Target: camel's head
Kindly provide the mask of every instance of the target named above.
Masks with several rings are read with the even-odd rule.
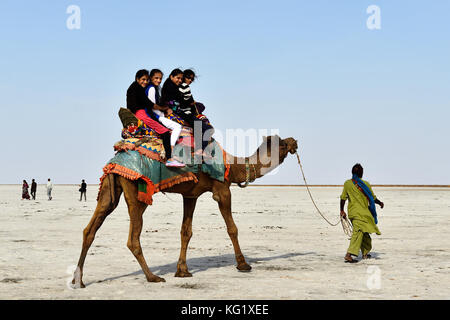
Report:
[[[297,151],[298,147],[297,140],[291,137],[285,139],[281,139],[278,135],[273,136],[264,137],[264,141],[266,141],[270,146],[270,144],[274,145],[274,143],[279,146],[281,152],[282,151],[286,151],[292,154],[293,154]]]
[[[272,136],[264,137],[263,145],[267,147],[267,156],[270,157],[274,156],[278,153],[279,163],[283,162],[286,157],[289,153],[293,154],[298,150],[297,140],[291,137],[284,139],[282,139],[277,135]],[[278,152],[274,148],[274,153],[272,153],[272,147],[278,147]]]
[[[281,164],[285,159],[289,153],[293,154],[297,151],[298,147],[297,141],[293,138],[282,139],[277,135],[263,137],[263,142],[256,152],[250,158],[251,161],[255,161],[260,164],[259,173],[257,174],[257,178],[263,176]]]
[[[280,144],[280,148],[286,148],[289,153],[293,154],[296,152],[297,152],[298,147],[297,140],[291,137],[281,140]]]

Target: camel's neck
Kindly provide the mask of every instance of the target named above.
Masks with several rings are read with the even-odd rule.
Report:
[[[259,148],[252,156],[248,157],[236,157],[229,154],[226,155],[227,159],[227,163],[230,164],[230,182],[235,183],[242,183],[246,181],[248,176],[249,181],[253,181],[263,176],[277,167],[283,161],[287,154],[276,152],[272,158],[269,151],[262,152]],[[246,161],[248,164],[247,166]]]
[[[230,165],[230,182],[235,183],[244,183],[247,179],[247,174],[248,174],[249,181],[254,181],[254,180],[263,176],[261,173],[262,165],[263,164],[252,161],[252,157],[248,157],[244,158],[240,157],[235,157],[227,154],[227,161]],[[248,162],[248,168],[249,172],[247,173],[247,168],[246,159]]]

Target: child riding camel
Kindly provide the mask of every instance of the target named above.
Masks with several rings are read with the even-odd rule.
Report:
[[[185,100],[184,94],[180,91],[180,87],[183,81],[183,72],[179,69],[174,69],[164,83],[162,90],[161,104],[169,106],[174,110],[174,113],[180,117],[194,129],[198,126],[201,128],[201,150],[196,142],[196,154],[200,156],[206,148],[214,131],[212,126],[208,122],[200,120],[198,117],[199,114],[195,107],[195,104],[190,103],[195,101],[189,99]]]
[[[160,97],[161,95],[160,91],[161,91],[160,85],[162,81],[163,75],[162,71],[158,69],[152,69],[149,76],[150,80],[150,83],[146,89],[146,93],[150,101],[155,104],[159,104]],[[173,155],[173,149],[176,144],[181,133],[182,127],[180,124],[167,118],[165,113],[163,111],[156,109],[152,109],[155,118],[162,124],[166,127],[172,130],[171,135],[170,142],[172,153]],[[170,108],[167,108],[166,113],[169,114],[173,112]],[[173,164],[182,165],[177,160],[173,160]]]
[[[156,104],[149,100],[146,94],[145,89],[149,82],[149,74],[148,70],[142,69],[137,72],[135,76],[135,81],[130,86],[127,91],[127,108],[139,119],[156,132],[162,139],[167,159],[166,166],[182,167],[184,165],[172,158],[172,150],[170,141],[171,135],[170,130],[161,124],[156,117],[152,110],[156,110],[163,111],[167,110],[167,107],[163,107]]]
[[[183,83],[180,85],[179,89],[183,96],[184,103],[187,105],[193,106],[199,115],[198,119],[207,118],[204,116],[200,114],[205,110],[205,106],[201,103],[195,101],[192,95],[190,88],[190,84],[192,84],[196,77],[195,73],[191,69],[187,69],[183,71]]]

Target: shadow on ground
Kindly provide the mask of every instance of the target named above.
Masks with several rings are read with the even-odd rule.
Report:
[[[187,264],[190,272],[193,274],[215,268],[218,268],[236,265],[235,254],[226,254],[224,255],[208,256],[204,257],[187,259]],[[265,261],[269,261],[281,259],[287,259],[298,256],[311,255],[317,254],[314,252],[308,252],[304,253],[291,253],[267,257],[247,257],[246,260],[250,265]],[[174,276],[177,266],[177,262],[158,266],[150,266],[150,269],[155,275],[162,276],[169,274]],[[144,275],[143,270],[139,270],[132,273],[107,278],[102,280],[90,282],[85,284],[87,287],[91,284],[96,283],[115,280],[127,277],[140,275]]]

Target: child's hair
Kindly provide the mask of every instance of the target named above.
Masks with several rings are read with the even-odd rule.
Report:
[[[185,69],[187,70],[184,70],[183,75],[183,79],[189,78],[193,78],[192,79],[193,82],[196,78],[196,76],[193,70],[189,69]]]
[[[149,76],[149,71],[145,69],[140,69],[142,70],[138,70],[135,76],[135,79],[139,79],[143,77],[144,76]]]
[[[161,73],[162,76],[164,76],[163,72],[161,70],[157,69],[153,69],[150,71],[149,78],[150,76],[150,80],[155,74],[160,73]]]
[[[183,74],[183,71],[178,68],[177,68],[171,71],[173,72],[169,73],[171,74],[169,75],[173,77],[178,75],[180,74]]]

